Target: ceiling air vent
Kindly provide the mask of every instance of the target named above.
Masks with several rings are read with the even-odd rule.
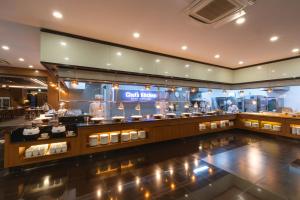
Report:
[[[242,10],[249,5],[253,5],[255,1],[256,0],[196,0],[188,9],[188,13],[191,17],[200,21],[207,24],[211,24],[223,19],[238,12]]]
[[[7,61],[1,58],[0,59],[0,65],[9,65],[11,64]]]

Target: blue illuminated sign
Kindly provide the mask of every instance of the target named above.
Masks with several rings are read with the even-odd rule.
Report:
[[[130,90],[120,90],[119,93],[120,97],[119,95],[121,101],[151,101],[156,100],[158,96],[157,92],[152,91],[148,91]]]

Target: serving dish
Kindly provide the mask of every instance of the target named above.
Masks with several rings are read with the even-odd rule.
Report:
[[[131,119],[137,121],[142,119],[142,116],[140,115],[133,115],[132,114]]]
[[[153,115],[154,119],[162,119],[163,117],[163,115],[161,114],[155,114]]]
[[[166,117],[169,118],[175,118],[176,117],[176,113],[166,113]]]
[[[102,117],[94,117],[90,119],[93,123],[99,123],[105,119]]]
[[[40,129],[37,127],[35,128],[25,128],[23,131],[23,136],[25,140],[34,140],[38,138],[39,138]]]
[[[192,113],[181,113],[181,116],[184,117],[191,117]]]
[[[112,120],[115,122],[120,122],[124,121],[125,117],[123,116],[116,116],[112,117]]]

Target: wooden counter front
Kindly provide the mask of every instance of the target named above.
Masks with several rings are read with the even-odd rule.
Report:
[[[288,115],[273,113],[241,113],[237,115],[236,122],[236,127],[242,129],[250,130],[252,131],[265,133],[280,136],[292,138],[296,139],[300,139],[300,134],[292,134],[292,127],[295,126],[299,126],[300,128],[300,118],[298,117],[293,117],[289,115]],[[264,129],[263,124],[278,125],[282,126],[280,131],[276,131],[268,129]],[[259,127],[249,127],[245,125],[246,120],[247,121],[256,121],[259,125]]]
[[[27,142],[11,143],[9,134],[5,134],[4,161],[4,168],[12,167],[48,161],[83,155],[119,149],[159,142],[181,138],[216,132],[237,128],[279,136],[287,137],[296,139],[300,139],[300,118],[268,114],[248,113],[237,114],[183,118],[156,120],[142,121],[122,123],[98,124],[99,125],[84,124],[78,125],[78,132],[77,137],[43,140]],[[118,141],[120,142],[93,146],[89,146],[89,136],[92,135],[110,134],[112,132],[125,132],[133,130],[136,131],[142,130],[146,131],[146,138],[142,139],[133,140],[126,142]],[[25,149],[33,145],[57,143],[55,142],[67,142],[68,150],[64,153],[29,158],[25,158],[24,153]],[[293,127],[299,127],[299,134],[292,134]],[[199,130],[199,124],[205,124],[205,129]],[[254,123],[256,127],[250,126],[246,126],[247,122]],[[221,121],[223,121],[226,120],[226,126],[221,127]],[[273,129],[268,129],[264,128],[265,124],[266,124]],[[280,130],[273,130],[275,126],[280,127]],[[210,124],[215,123],[216,127],[212,128]],[[233,122],[229,127],[228,121]]]
[[[4,168],[12,167],[54,160],[88,154],[101,152],[118,149],[136,146],[175,139],[226,130],[234,128],[234,126],[229,126],[228,121],[233,121],[236,119],[236,115],[230,115],[208,116],[198,117],[180,118],[132,122],[124,123],[101,124],[97,125],[85,124],[78,125],[78,133],[76,137],[69,138],[51,139],[27,142],[11,143],[9,134],[5,134],[5,149]],[[103,145],[91,146],[89,144],[89,135],[99,135],[102,133],[106,133],[128,131],[133,130],[137,131],[142,130],[146,131],[146,139],[140,139],[125,142],[112,143]],[[33,145],[48,144],[56,143],[57,142],[67,142],[68,148],[67,152],[63,153],[27,158],[25,156],[25,149]],[[199,124],[204,123],[206,124],[206,130],[199,130]],[[212,129],[209,126],[211,122],[217,123],[217,127]],[[220,125],[220,121],[227,120],[226,126],[222,127]]]

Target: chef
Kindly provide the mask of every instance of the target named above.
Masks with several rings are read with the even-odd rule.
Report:
[[[89,113],[92,117],[96,117],[103,118],[105,117],[105,110],[104,108],[105,106],[103,102],[103,96],[99,94],[95,95],[95,100],[90,104],[89,109]]]
[[[233,104],[231,100],[229,100],[227,101],[228,107],[228,111],[226,112],[231,113],[238,113],[239,112],[239,108],[234,104]]]

